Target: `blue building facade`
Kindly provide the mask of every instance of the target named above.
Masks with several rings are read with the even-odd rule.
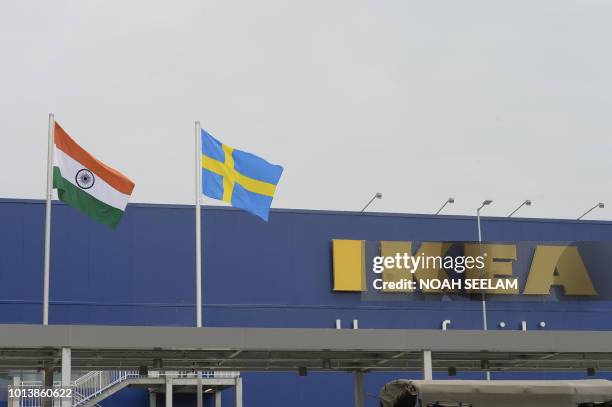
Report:
[[[334,328],[337,318],[347,329],[355,318],[361,328],[440,329],[441,320],[452,320],[451,329],[482,329],[481,303],[473,300],[444,301],[438,296],[409,296],[391,301],[365,299],[361,293],[333,291],[332,258],[332,239],[379,241],[423,241],[472,242],[478,240],[475,217],[387,214],[293,210],[273,210],[268,224],[253,216],[231,208],[204,207],[202,213],[203,247],[203,317],[205,326]],[[195,322],[195,243],[194,208],[190,206],[131,204],[117,230],[110,230],[61,203],[53,203],[49,324],[193,326]],[[0,323],[42,323],[44,223],[44,201],[4,199],[0,201]],[[488,301],[489,329],[500,329],[498,322],[504,320],[507,329],[519,329],[523,320],[529,329],[574,330],[612,330],[612,300],[596,298],[562,301],[532,300]],[[244,373],[244,396],[246,405],[267,406],[307,406],[317,404],[348,406],[353,404],[353,376],[348,373],[312,373],[300,378],[297,373]],[[482,218],[483,240],[490,242],[612,242],[612,222],[532,219]],[[398,377],[420,377],[419,372],[371,373],[365,376],[365,393],[376,394],[384,383]],[[146,393],[131,389],[115,396],[102,405],[146,405]],[[586,378],[586,372],[569,373],[495,373],[493,377]],[[459,373],[459,377],[482,378],[480,373]],[[374,397],[366,397],[366,405],[373,406],[378,402]],[[273,400],[268,395],[272,386],[277,396]],[[229,391],[223,401],[231,402]]]

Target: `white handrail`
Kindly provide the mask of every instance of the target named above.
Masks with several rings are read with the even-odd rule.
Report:
[[[99,395],[107,389],[132,377],[138,377],[139,375],[138,371],[95,371],[89,373],[81,378],[76,380],[73,384],[73,389],[76,396],[77,400],[73,400],[73,406],[78,406],[83,404]]]

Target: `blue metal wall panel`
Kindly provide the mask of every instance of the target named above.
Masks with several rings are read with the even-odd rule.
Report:
[[[452,319],[451,328],[482,329],[480,301],[443,302],[436,300],[365,302],[358,293],[332,292],[330,239],[468,241],[477,239],[475,219],[471,217],[402,215],[280,210],[273,211],[268,225],[253,216],[228,208],[203,208],[203,243],[204,321],[207,326],[310,327],[333,327],[337,318],[348,328],[352,319],[358,319],[361,328],[439,328],[442,319]],[[130,205],[117,231],[111,231],[61,203],[53,203],[50,323],[125,325],[193,325],[195,320],[194,255],[194,207],[171,205]],[[40,323],[42,294],[44,202],[24,200],[0,200],[0,323]],[[353,375],[346,373],[311,373],[305,378],[292,373],[244,373],[245,405],[294,406],[326,405],[351,406],[353,402]],[[505,321],[508,329],[519,329],[521,321],[526,320],[531,330],[544,320],[548,329],[612,329],[612,303],[603,301],[533,302],[504,302],[488,302],[490,329],[496,329],[499,321]],[[483,218],[483,236],[488,241],[568,241],[591,240],[612,241],[612,222],[602,222]],[[397,377],[420,378],[420,373],[369,373],[365,377],[366,407],[377,406],[375,396],[384,383]],[[102,404],[117,406],[146,405],[146,394],[141,390],[123,391]],[[585,372],[570,373],[523,373],[493,374],[498,378],[585,378]],[[176,405],[193,405],[193,398],[179,396]],[[460,378],[483,378],[481,373],[459,373]],[[224,404],[231,405],[234,395],[224,391]],[[272,386],[277,397],[269,397]]]
[[[312,211],[274,210],[268,225],[252,215],[229,208],[205,207],[203,216],[204,323],[210,326],[330,327],[338,317],[347,326],[352,319],[359,319],[361,328],[438,328],[442,319],[451,319],[453,328],[481,328],[479,301],[444,302],[437,300],[420,300],[375,302],[363,301],[358,293],[332,292],[331,259],[331,239],[468,241],[477,239],[474,217],[376,214]],[[118,229],[114,232],[61,203],[53,203],[50,323],[152,325],[191,326],[195,318],[194,257],[194,221],[193,206],[131,204]],[[28,200],[0,200],[0,322],[41,322],[44,202]],[[489,302],[491,327],[503,319],[510,328],[518,327],[523,319],[533,328],[542,320],[551,329],[612,329],[611,302],[586,300],[562,302]],[[483,236],[488,241],[568,241],[591,240],[612,241],[612,222],[483,218]]]

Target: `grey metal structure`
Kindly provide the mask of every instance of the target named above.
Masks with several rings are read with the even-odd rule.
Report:
[[[371,371],[423,371],[424,378],[431,378],[433,370],[449,369],[479,372],[485,366],[488,371],[535,370],[545,371],[587,369],[612,370],[612,332],[600,331],[518,331],[338,329],[265,328],[209,328],[55,325],[0,325],[0,370],[61,370],[62,382],[69,382],[71,370],[126,370],[144,367],[170,370],[215,371],[232,370],[275,371],[310,370],[355,372],[355,407],[363,407],[363,373]],[[173,379],[168,377],[163,383],[166,407],[172,407]],[[236,407],[242,407],[242,383],[239,377],[234,385],[236,390]]]
[[[156,399],[155,394],[163,394],[164,397],[170,397],[174,394],[184,392],[193,393],[198,386],[198,382],[203,387],[209,390],[214,390],[215,396],[220,395],[221,390],[241,385],[241,378],[208,378],[200,379],[196,377],[160,377],[156,378],[148,377],[134,377],[123,381],[120,385],[114,386],[98,396],[87,401],[88,402],[81,405],[84,407],[93,407],[106,398],[123,389],[129,387],[139,387],[149,389],[150,399],[149,403],[150,407],[155,407],[156,403]],[[216,399],[216,407],[220,407],[220,401]],[[166,394],[169,387],[171,392]]]
[[[444,370],[451,367],[461,370],[481,371],[484,360],[491,371],[532,370],[548,371],[585,369],[612,370],[612,332],[600,331],[525,331],[427,330],[346,329],[241,328],[139,327],[121,326],[41,325],[0,325],[0,370],[25,369],[61,368],[62,348],[69,348],[72,370],[137,369],[142,366],[153,368],[161,362],[164,369],[288,371],[304,367],[310,370],[375,371],[417,371],[423,369],[424,351],[431,351],[431,369]]]

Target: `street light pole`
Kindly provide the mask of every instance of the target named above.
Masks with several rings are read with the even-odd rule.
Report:
[[[482,237],[480,217],[480,211],[486,206],[490,205],[494,201],[490,200],[485,200],[477,210],[477,227],[478,231],[479,253],[482,257]],[[486,299],[486,295],[483,289],[482,296],[482,302],[481,300],[482,308],[483,328],[484,332],[488,330],[487,322]],[[486,369],[486,379],[489,380],[491,379],[490,371]],[[484,268],[483,271],[484,274]]]
[[[370,205],[375,199],[382,199],[382,193],[378,192],[377,192],[363,208],[360,212],[364,212]]]
[[[449,197],[445,202],[437,211],[435,214],[436,215],[437,215],[444,209],[447,204],[452,204],[454,203],[454,199],[453,197]]]
[[[524,206],[531,206],[532,203],[531,200],[526,200],[522,202],[520,206],[519,206],[513,211],[508,215],[508,218],[512,217],[518,210]]]
[[[597,208],[604,208],[605,206],[606,205],[602,202],[599,202],[599,203],[591,208],[579,217],[578,216],[577,220],[580,220],[585,216],[592,211]]]
[[[480,211],[486,206],[490,205],[493,201],[491,200],[485,200],[477,210],[477,220],[478,236],[479,244],[483,243],[482,242],[482,237],[480,219]]]

